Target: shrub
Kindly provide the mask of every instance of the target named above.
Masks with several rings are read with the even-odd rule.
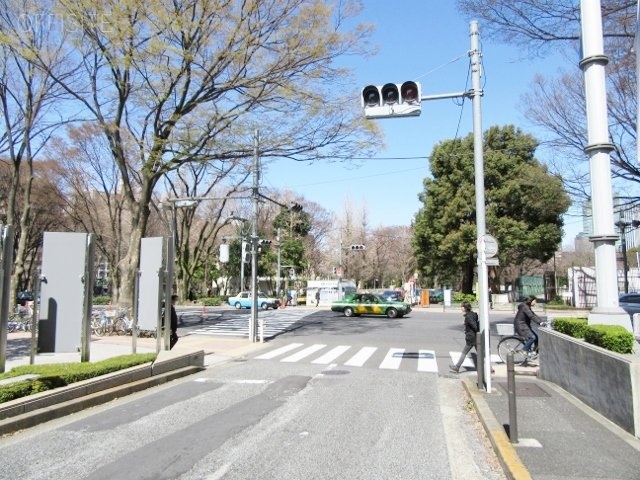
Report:
[[[591,325],[587,327],[584,338],[586,342],[593,344],[614,352],[624,354],[629,354],[633,352],[633,348],[635,341],[634,335],[622,326],[618,325]]]
[[[94,297],[93,298],[93,305],[107,305],[111,301],[111,297],[107,296],[96,296]]]
[[[223,302],[222,298],[220,297],[203,297],[198,300],[204,305],[207,306],[220,306]]]
[[[575,338],[585,338],[585,332],[588,326],[588,322],[586,318],[557,317],[553,319],[552,323],[553,329],[559,332]]]
[[[40,365],[26,365],[15,367],[8,372],[0,374],[0,379],[9,378],[27,374],[36,374],[41,376],[34,379],[21,381],[0,386],[0,403],[48,390],[68,385],[75,382],[92,378],[153,361],[156,357],[155,352],[145,354],[132,354],[115,357],[97,362],[48,364]]]
[[[467,294],[459,292],[454,292],[452,295],[452,301],[455,303],[461,303],[465,302],[476,303],[477,299],[475,294]]]

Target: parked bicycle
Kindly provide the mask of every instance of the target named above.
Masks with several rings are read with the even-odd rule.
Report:
[[[32,316],[32,312],[30,309],[20,306],[18,306],[16,310],[9,318],[7,326],[7,330],[9,333],[18,332],[27,332],[31,330]]]

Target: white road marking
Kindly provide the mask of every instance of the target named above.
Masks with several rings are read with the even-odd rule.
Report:
[[[311,362],[314,364],[328,364],[335,360],[341,355],[351,348],[350,346],[341,345],[334,348],[320,357]]]
[[[364,365],[364,364],[377,349],[377,347],[362,347],[357,354],[352,357],[346,362],[343,364],[346,366],[351,366],[360,367]]]
[[[322,344],[315,344],[300,351],[292,355],[281,360],[281,362],[296,362],[326,347],[326,345]]]
[[[435,351],[429,350],[423,350],[419,350],[418,366],[417,370],[423,372],[438,372],[438,367],[436,358]]]
[[[271,359],[295,349],[302,346],[302,343],[293,343],[284,346],[256,357],[256,359]]]
[[[402,359],[402,355],[406,349],[400,348],[390,348],[387,354],[382,362],[379,366],[380,369],[398,369],[401,363]]]

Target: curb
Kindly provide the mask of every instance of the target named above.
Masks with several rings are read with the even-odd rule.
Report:
[[[470,396],[483,426],[486,432],[507,477],[511,480],[532,480],[531,476],[519,457],[515,449],[511,443],[502,425],[500,425],[490,408],[477,388],[477,385],[467,380],[463,380],[462,382],[465,389]]]

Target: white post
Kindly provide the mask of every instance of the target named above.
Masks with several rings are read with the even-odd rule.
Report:
[[[615,243],[618,238],[614,228],[610,162],[610,152],[615,148],[609,139],[608,120],[606,97],[605,66],[609,61],[603,52],[603,38],[600,0],[581,0],[582,44],[583,58],[579,64],[584,73],[588,143],[585,150],[590,160],[591,197],[593,215],[593,234],[589,239],[594,244],[596,272],[596,305],[589,314],[589,323],[622,325],[631,330],[630,318],[619,306]]]

